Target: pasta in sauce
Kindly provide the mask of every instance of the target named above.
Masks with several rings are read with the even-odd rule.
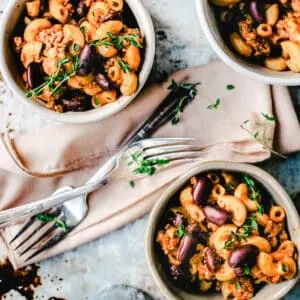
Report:
[[[18,24],[12,39],[12,46],[19,59],[27,96],[46,103],[47,107],[58,112],[81,111],[97,108],[117,100],[120,95],[129,96],[133,95],[138,88],[138,75],[141,66],[144,42],[141,33],[129,8],[123,0],[80,0],[76,1],[70,0],[35,0],[26,2],[26,9],[24,18]]]
[[[216,171],[193,177],[174,197],[162,218],[156,237],[158,256],[165,272],[175,285],[189,292],[200,293],[222,292],[224,299],[246,300],[253,298],[257,291],[266,283],[277,283],[294,278],[297,272],[296,258],[298,254],[295,243],[290,240],[286,227],[286,214],[283,208],[274,204],[269,195],[263,188],[250,177],[235,173],[221,172]]]

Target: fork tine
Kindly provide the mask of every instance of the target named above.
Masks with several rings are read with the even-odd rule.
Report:
[[[171,162],[174,161],[187,161],[198,158],[203,158],[205,157],[205,153],[198,151],[182,151],[184,152],[167,153],[169,154],[158,155],[152,156],[151,159],[166,159]]]
[[[44,227],[47,223],[42,223],[31,233],[22,241],[13,249],[16,250],[18,249],[23,245],[34,235]]]
[[[136,144],[137,145],[143,148],[150,148],[164,146],[169,146],[178,144],[182,143],[186,143],[191,142],[195,140],[194,138],[153,138],[149,139],[145,139],[133,144],[132,145],[133,148]]]
[[[20,256],[22,256],[31,249],[39,242],[42,240],[52,232],[56,229],[57,229],[57,227],[54,223],[50,228],[39,237],[33,242],[24,250],[20,253]]]
[[[188,152],[198,151],[202,149],[202,148],[197,145],[191,145],[186,144],[182,145],[164,146],[153,148],[144,149],[143,154],[144,159],[148,159],[156,156],[160,156],[169,154],[173,153]]]
[[[36,220],[35,217],[31,217],[29,220],[17,233],[9,243],[10,244],[12,244],[17,238],[21,236],[21,234],[25,232],[35,221]]]
[[[27,258],[24,260],[27,261],[38,255],[38,254],[42,252],[48,248],[54,245],[62,239],[70,230],[69,228],[67,231],[60,230],[46,242],[46,244],[39,249]]]

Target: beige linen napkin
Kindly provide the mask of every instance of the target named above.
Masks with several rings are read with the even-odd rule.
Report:
[[[270,152],[254,139],[252,135],[271,146],[275,130],[275,122],[266,120],[261,113],[271,116],[276,114],[278,127],[276,140],[278,141],[277,150],[285,153],[300,150],[300,132],[300,127],[287,89],[283,87],[272,88],[267,85],[236,73],[220,62],[183,70],[170,77],[180,81],[184,80],[191,83],[202,82],[198,87],[198,94],[192,103],[186,107],[179,124],[174,126],[170,123],[159,129],[155,135],[157,137],[195,137],[199,145],[206,148],[203,158],[199,161],[163,170],[154,175],[137,180],[134,188],[130,187],[128,178],[122,178],[115,180],[108,185],[90,194],[88,217],[60,243],[29,261],[24,262],[24,258],[20,258],[17,252],[11,249],[8,243],[20,227],[20,224],[6,228],[1,232],[3,240],[7,247],[9,257],[15,268],[39,261],[71,249],[98,238],[142,216],[149,211],[170,182],[201,161],[214,160],[227,160],[239,162],[258,162],[270,157]],[[10,140],[4,137],[0,146],[0,188],[1,192],[0,209],[5,209],[33,201],[49,195],[58,188],[65,185],[77,186],[84,183],[97,169],[105,157],[117,148],[123,140],[137,125],[141,123],[169,92],[166,84],[150,86],[126,109],[109,119],[93,124],[81,126],[59,125],[51,125]],[[221,102],[217,109],[209,109],[208,106],[214,104],[219,97]],[[232,84],[235,88],[231,90],[226,89],[228,84]],[[240,128],[241,123],[246,129]]]

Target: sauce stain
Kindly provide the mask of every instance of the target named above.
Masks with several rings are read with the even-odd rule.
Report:
[[[18,270],[15,270],[7,257],[3,262],[0,262],[0,299],[4,299],[4,295],[10,291],[14,290],[18,292],[19,294],[23,296],[28,300],[34,299],[34,290],[37,286],[41,285],[41,281],[39,276],[37,274],[39,267],[35,264],[22,268]]]

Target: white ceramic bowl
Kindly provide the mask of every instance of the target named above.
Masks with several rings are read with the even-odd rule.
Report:
[[[83,124],[98,121],[106,118],[118,112],[127,106],[137,95],[143,87],[149,75],[152,68],[155,52],[155,36],[154,27],[150,15],[140,0],[125,0],[132,11],[145,38],[145,51],[143,63],[139,75],[139,87],[136,93],[131,96],[121,96],[116,102],[108,104],[99,108],[84,112],[78,112],[58,113],[49,109],[42,103],[25,97],[24,86],[21,76],[17,70],[10,43],[11,36],[17,22],[25,7],[26,0],[11,0],[1,19],[0,36],[0,69],[5,80],[9,87],[17,97],[24,103],[28,105],[44,118],[50,120],[62,123]]]
[[[213,9],[208,0],[195,0],[197,11],[202,29],[212,48],[219,56],[223,61],[235,70],[244,74],[263,81],[270,84],[279,85],[291,86],[300,85],[300,74],[295,73],[291,71],[286,71],[282,72],[269,70],[263,66],[245,61],[235,53],[229,49],[220,34],[219,31]]]
[[[252,165],[235,163],[219,162],[210,162],[201,164],[179,178],[173,183],[169,187],[163,194],[157,202],[151,213],[148,223],[146,238],[146,253],[149,267],[156,282],[163,292],[167,299],[196,300],[223,300],[222,294],[211,294],[195,295],[187,293],[175,287],[166,277],[159,262],[155,248],[157,228],[162,216],[169,202],[172,198],[188,181],[192,177],[203,172],[207,172],[215,170],[222,170],[240,173],[248,175],[252,177],[260,183],[269,192],[275,203],[283,207],[287,214],[287,224],[289,233],[291,238],[296,244],[299,252],[300,244],[300,219],[296,209],[293,203],[288,195],[279,183],[270,174],[263,170]],[[299,279],[300,275],[298,270],[298,275],[294,279],[277,284],[269,284],[262,288],[255,296],[252,300],[260,300],[265,299],[272,300],[276,300],[280,299],[289,292]],[[298,269],[300,264],[300,257],[298,257]]]

